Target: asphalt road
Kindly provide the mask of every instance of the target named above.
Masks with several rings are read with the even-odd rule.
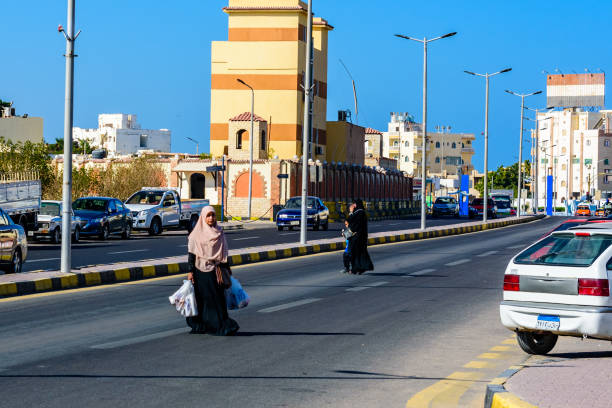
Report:
[[[187,232],[182,230],[164,232],[161,236],[152,237],[145,233],[135,233],[130,240],[123,240],[118,236],[114,236],[107,241],[100,241],[95,239],[85,240],[73,246],[72,257],[72,266],[76,268],[91,265],[104,264],[127,261],[138,261],[186,254]],[[285,230],[281,232],[274,227],[261,228],[227,231],[228,243],[231,249],[243,248],[255,246],[299,241],[299,230],[291,231]],[[60,265],[61,246],[52,244],[48,241],[30,242],[28,258],[23,267],[24,272],[40,270],[58,270]],[[389,231],[420,227],[420,219],[408,219],[406,220],[389,220],[369,223],[370,232]],[[335,237],[339,237],[342,225],[338,223],[332,223],[328,231],[308,231],[308,240]],[[450,224],[469,221],[466,219],[457,219],[450,217],[427,220],[430,226]]]
[[[341,253],[337,252],[237,267],[233,271],[253,299],[247,308],[230,314],[242,325],[237,337],[218,337],[188,334],[183,320],[168,303],[168,296],[180,286],[182,277],[168,277],[117,285],[0,300],[0,382],[3,386],[0,406],[89,407],[129,406],[134,407],[324,407],[482,406],[485,384],[512,364],[521,363],[525,357],[511,338],[511,333],[500,325],[498,311],[504,269],[511,256],[562,220],[551,218],[536,222],[465,235],[371,247],[370,251],[376,270],[363,276],[340,275]]]

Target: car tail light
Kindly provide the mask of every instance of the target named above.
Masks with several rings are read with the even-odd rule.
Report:
[[[576,232],[575,235],[581,237],[590,237],[591,235],[590,233],[582,232]]]
[[[520,277],[519,275],[511,274],[507,274],[505,275],[504,276],[504,281],[503,290],[506,291],[520,291]]]
[[[578,279],[578,295],[599,296],[606,296],[606,297],[610,295],[609,288],[609,283],[608,279]]]

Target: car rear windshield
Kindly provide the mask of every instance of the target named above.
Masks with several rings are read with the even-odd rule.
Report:
[[[585,267],[591,265],[612,243],[612,235],[601,235],[579,236],[569,233],[551,235],[522,252],[515,258],[514,262],[518,264],[551,265]]]
[[[126,201],[126,204],[136,204],[155,205],[159,205],[160,202],[163,196],[163,192],[159,191],[141,191],[136,193]]]
[[[41,203],[40,214],[43,215],[47,215],[55,217],[60,216],[60,205],[57,203],[43,203],[45,202]]]
[[[290,209],[300,209],[301,207],[302,199],[300,198],[290,198],[285,205],[285,208]],[[311,209],[315,207],[315,199],[311,198],[308,198],[306,204],[307,202],[307,207]]]
[[[566,222],[561,224],[555,229],[552,231],[562,231],[585,224],[585,222]]]
[[[76,210],[84,210],[102,212],[106,211],[107,201],[102,199],[94,199],[84,198],[76,200],[73,204],[73,208],[76,212]]]
[[[510,201],[502,200],[495,199],[495,206],[496,204],[499,209],[507,209],[511,207]]]
[[[476,198],[472,201],[472,205],[482,205],[484,204],[484,200],[481,198]],[[494,204],[493,200],[489,199],[487,203],[488,206],[493,206]]]
[[[455,204],[455,200],[452,198],[445,197],[441,197],[436,199],[435,204]]]

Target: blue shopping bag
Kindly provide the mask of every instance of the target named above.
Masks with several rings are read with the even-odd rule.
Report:
[[[228,309],[233,310],[246,307],[249,303],[250,299],[249,295],[244,290],[238,280],[232,276],[231,279],[231,287],[225,290],[226,301]]]

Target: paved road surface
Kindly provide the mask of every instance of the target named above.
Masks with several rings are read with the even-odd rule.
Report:
[[[332,253],[237,267],[233,270],[253,299],[246,309],[231,313],[241,325],[239,336],[226,338],[188,334],[183,321],[172,309],[166,298],[181,284],[181,277],[169,277],[118,285],[0,300],[0,380],[2,387],[0,406],[91,407],[125,406],[136,407],[202,406],[211,407],[348,407],[455,406],[482,406],[485,384],[508,366],[522,362],[526,356],[518,350],[511,333],[500,325],[498,313],[503,272],[510,257],[561,220],[555,218],[480,233],[372,247],[371,252],[377,270],[364,276],[340,275],[341,254]]]
[[[164,232],[161,236],[152,237],[145,233],[136,233],[131,240],[122,240],[116,235],[107,241],[87,240],[73,246],[72,263],[73,268],[99,264],[105,264],[123,261],[136,261],[186,254],[187,234],[185,230]],[[232,249],[299,241],[299,230],[293,231],[277,231],[276,227],[227,231],[229,245]],[[60,266],[60,245],[55,245],[46,241],[30,244],[28,258],[22,269],[26,272],[40,270],[58,270]],[[420,227],[420,219],[409,219],[407,220],[390,220],[370,223],[369,228],[371,232],[389,231]],[[330,231],[308,231],[308,239],[314,239],[340,237],[341,223],[330,224]],[[444,218],[428,220],[430,226],[451,224],[468,221],[466,219]]]

